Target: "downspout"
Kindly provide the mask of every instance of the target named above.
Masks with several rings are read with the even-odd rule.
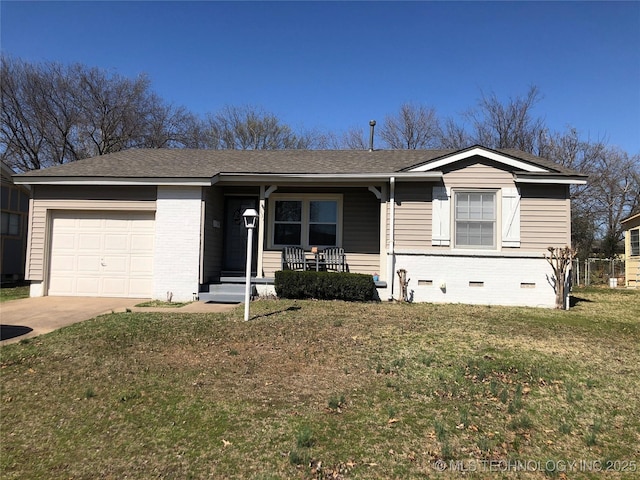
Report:
[[[390,205],[389,216],[389,252],[387,260],[387,279],[390,284],[390,295],[389,300],[394,300],[394,287],[395,279],[394,275],[395,261],[395,248],[394,244],[395,234],[395,177],[390,177],[390,188],[389,201]]]
[[[259,216],[258,223],[257,242],[258,246],[257,251],[257,259],[256,278],[263,278],[264,276],[263,262],[264,252],[265,210],[265,204],[266,206],[265,198],[266,198],[264,185],[260,185],[258,212]]]
[[[199,264],[199,285],[198,292],[194,292],[194,297],[196,297],[200,290],[200,285],[204,285],[204,257],[205,253],[206,233],[205,227],[206,221],[206,195],[203,187],[201,190],[201,207],[200,230],[200,241]]]

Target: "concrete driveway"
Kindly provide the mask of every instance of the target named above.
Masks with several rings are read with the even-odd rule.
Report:
[[[229,311],[237,305],[221,304],[207,304],[203,302],[195,302],[180,308],[139,308],[134,306],[150,299],[76,297],[60,297],[46,296],[21,299],[0,303],[0,328],[2,332],[0,345],[17,342],[21,340],[47,333],[68,325],[96,317],[103,314],[115,312],[123,312],[129,309],[133,311],[153,311],[182,313],[211,313]]]

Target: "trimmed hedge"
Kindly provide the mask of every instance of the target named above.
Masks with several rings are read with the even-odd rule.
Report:
[[[312,298],[322,300],[369,301],[377,298],[377,292],[371,275],[351,273],[344,273],[284,270],[275,272],[275,280],[274,284],[277,295],[281,298],[299,299]]]

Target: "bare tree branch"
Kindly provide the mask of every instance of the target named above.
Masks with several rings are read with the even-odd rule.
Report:
[[[313,143],[313,138],[308,135],[300,135],[295,133],[292,128],[280,121],[275,115],[255,106],[226,106],[219,112],[213,115],[209,115],[207,121],[207,129],[210,136],[209,146],[214,149],[226,149],[249,150],[300,149],[309,148]]]
[[[135,147],[163,147],[204,146],[201,122],[185,110],[168,105],[150,91],[150,81],[144,76],[131,80],[102,70],[79,65],[65,66],[55,63],[31,64],[2,55],[1,59],[1,102],[0,155],[5,162],[21,172],[69,162],[83,158]]]
[[[386,117],[380,131],[380,135],[390,149],[418,149],[433,148],[439,146],[441,137],[442,137],[438,120],[435,109],[420,105],[406,103],[400,106],[398,113]]]
[[[470,111],[465,115],[472,125],[474,130],[472,136],[474,142],[490,148],[514,148],[526,152],[536,154],[538,149],[538,141],[541,137],[541,133],[545,131],[544,119],[533,117],[533,109],[542,97],[537,87],[531,86],[525,96],[519,96],[509,99],[506,103],[502,103],[494,93],[487,95],[483,93],[477,108]]]

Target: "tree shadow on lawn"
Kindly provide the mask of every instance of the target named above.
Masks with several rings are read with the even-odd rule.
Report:
[[[593,303],[593,301],[588,299],[571,295],[570,298],[570,307],[574,307],[580,303]]]
[[[256,315],[250,318],[249,320],[254,320],[259,318],[272,316],[277,314],[284,313],[288,311],[296,311],[301,309],[303,307],[297,306],[288,306],[290,307],[284,309],[262,314]]]
[[[12,339],[26,334],[34,330],[29,327],[25,326],[5,325],[0,325],[0,341],[5,340]]]

